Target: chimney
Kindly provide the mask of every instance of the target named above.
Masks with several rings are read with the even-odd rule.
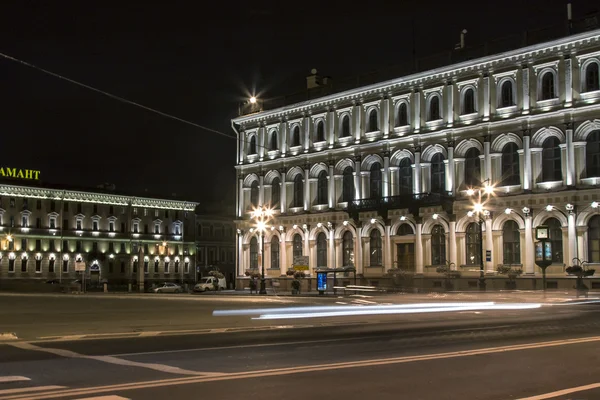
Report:
[[[332,83],[332,78],[330,77],[322,77],[318,74],[317,69],[312,68],[314,69],[311,70],[311,75],[306,77],[307,83],[307,89],[312,89],[325,86],[330,86]]]
[[[467,31],[468,30],[464,29],[461,31],[460,38],[460,43],[456,44],[455,46],[455,50],[465,49],[465,37],[467,33]]]

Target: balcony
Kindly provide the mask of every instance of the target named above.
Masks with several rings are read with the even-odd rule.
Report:
[[[348,203],[348,213],[353,219],[357,220],[360,212],[376,211],[383,219],[387,219],[389,210],[400,209],[408,209],[410,214],[419,215],[419,209],[423,207],[442,206],[445,212],[452,214],[452,208],[455,198],[446,194],[434,193],[425,193],[423,194],[412,194],[355,200]]]

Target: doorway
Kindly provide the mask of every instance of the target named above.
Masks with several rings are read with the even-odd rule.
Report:
[[[397,243],[397,268],[408,271],[415,271],[415,264],[414,243]]]

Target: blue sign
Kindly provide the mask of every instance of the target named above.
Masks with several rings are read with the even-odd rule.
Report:
[[[100,270],[100,266],[97,264],[92,264],[90,267],[90,272],[99,272]]]
[[[320,291],[326,291],[327,289],[327,274],[325,273],[317,273],[317,290]]]

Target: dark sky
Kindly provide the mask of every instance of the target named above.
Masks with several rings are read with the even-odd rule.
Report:
[[[411,21],[415,21],[417,54],[424,55],[452,49],[462,28],[468,29],[467,43],[480,42],[533,28],[561,23],[566,17],[566,1],[550,0],[509,0],[498,2],[435,1],[341,2],[196,2],[197,6],[148,5],[125,2],[117,6],[91,2],[45,2],[24,0],[0,6],[0,51],[7,54],[122,97],[234,136],[229,120],[236,115],[238,103],[255,88],[264,97],[286,94],[302,89],[311,67],[335,79],[406,61],[412,50]],[[90,91],[0,57],[0,165],[39,169],[45,182],[92,186],[105,182],[114,183],[119,190],[174,194],[205,203],[218,202],[231,205],[226,211],[233,213],[235,192],[235,141],[149,112]],[[573,0],[575,18],[594,9],[596,1]]]

